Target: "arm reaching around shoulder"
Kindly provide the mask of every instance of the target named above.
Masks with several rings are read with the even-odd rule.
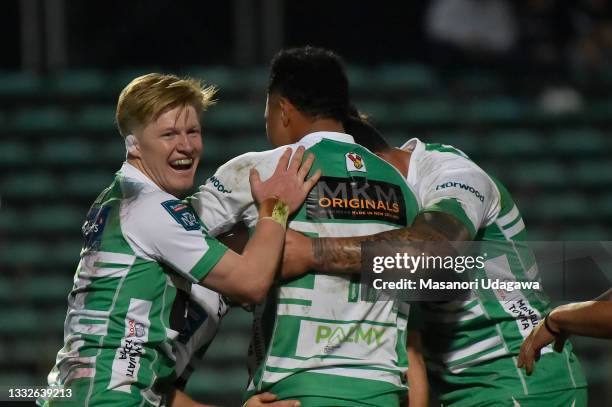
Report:
[[[412,331],[408,334],[407,345],[408,363],[409,367],[406,373],[409,388],[408,397],[409,400],[408,407],[427,407],[429,404],[429,388],[426,367],[422,352],[421,336],[419,331]]]
[[[300,146],[290,161],[291,149],[287,149],[281,157],[274,173],[268,180],[262,182],[257,171],[253,169],[250,175],[250,181],[253,197],[259,204],[259,219],[253,236],[247,244],[242,255],[228,250],[211,271],[200,283],[205,286],[228,296],[238,301],[261,303],[272,283],[282,255],[287,217],[300,207],[306,196],[321,176],[319,170],[310,178],[305,180],[315,158],[312,154],[301,164],[304,148]]]
[[[400,241],[404,242],[419,241],[427,242],[454,241],[465,241],[470,239],[469,231],[463,223],[453,216],[442,212],[426,212],[418,215],[412,225],[404,228],[387,231],[372,235],[366,236],[339,238],[308,238],[296,232],[288,231],[283,260],[282,277],[287,278],[298,276],[310,269],[330,273],[357,273],[361,266],[361,243],[377,241]],[[431,245],[433,255],[435,250],[440,250],[441,245]],[[439,253],[443,255],[448,253]]]
[[[554,342],[554,351],[561,352],[567,338],[571,335],[576,335],[612,339],[612,288],[595,300],[563,305],[552,310],[549,315],[536,326],[522,344],[517,363],[518,368],[524,367],[529,376],[534,370],[534,363],[540,359],[541,351],[544,347]]]

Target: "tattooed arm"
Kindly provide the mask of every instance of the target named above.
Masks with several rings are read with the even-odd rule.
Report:
[[[318,238],[310,239],[296,232],[287,231],[282,274],[283,278],[288,278],[302,274],[306,270],[310,269],[322,272],[333,273],[357,273],[361,266],[361,242],[370,242],[398,241],[405,242],[435,242],[439,244],[430,244],[424,243],[430,253],[436,255],[445,255],[452,254],[452,248],[442,246],[438,242],[449,241],[463,241],[470,240],[470,235],[465,225],[454,216],[441,212],[426,212],[418,215],[413,224],[409,227],[387,231],[367,236],[339,238]]]

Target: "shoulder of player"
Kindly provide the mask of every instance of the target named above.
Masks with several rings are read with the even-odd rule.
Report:
[[[260,172],[268,167],[274,168],[278,159],[282,154],[287,146],[283,146],[276,149],[256,152],[248,152],[233,158],[218,168],[214,175],[217,177],[231,177],[232,180],[246,180],[248,185],[249,172],[251,168],[257,168]]]
[[[426,169],[428,173],[439,171],[456,173],[460,171],[481,176],[488,179],[492,182],[491,177],[477,164],[473,161],[461,150],[451,145],[441,144],[424,143],[417,140],[418,142],[411,156],[411,161],[422,169]]]
[[[413,138],[416,142],[411,159],[410,172],[415,171],[408,176],[415,184],[428,189],[432,187],[437,188],[443,188],[449,183],[463,183],[467,186],[471,186],[475,188],[482,188],[481,192],[494,201],[499,201],[501,193],[490,175],[460,150],[450,145],[440,144],[427,144]]]
[[[193,209],[184,201],[164,191],[157,190],[140,194],[137,199],[130,200],[126,200],[122,203],[121,214],[121,221],[123,226],[131,230],[132,232],[137,231],[145,233],[156,230],[160,230],[169,225],[174,226],[182,226],[181,229],[199,231],[200,227],[199,223],[192,223],[183,215],[188,214],[193,214]]]

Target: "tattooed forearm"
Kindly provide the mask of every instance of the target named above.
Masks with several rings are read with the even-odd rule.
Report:
[[[465,226],[457,219],[447,214],[438,212],[420,214],[411,226],[367,236],[344,238],[320,238],[312,240],[315,269],[324,272],[336,273],[357,272],[361,266],[361,243],[372,241],[400,241],[404,242],[419,241],[456,241],[469,240],[469,234]],[[435,247],[439,250],[438,245]]]

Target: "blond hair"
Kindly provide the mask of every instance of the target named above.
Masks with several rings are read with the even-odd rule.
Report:
[[[144,125],[155,120],[167,110],[180,106],[194,106],[198,116],[216,101],[212,99],[217,90],[214,86],[205,87],[202,81],[190,78],[180,78],[174,75],[155,73],[151,73],[133,79],[122,91],[119,97],[116,110],[116,122],[119,131],[124,138],[131,133],[135,127]]]

